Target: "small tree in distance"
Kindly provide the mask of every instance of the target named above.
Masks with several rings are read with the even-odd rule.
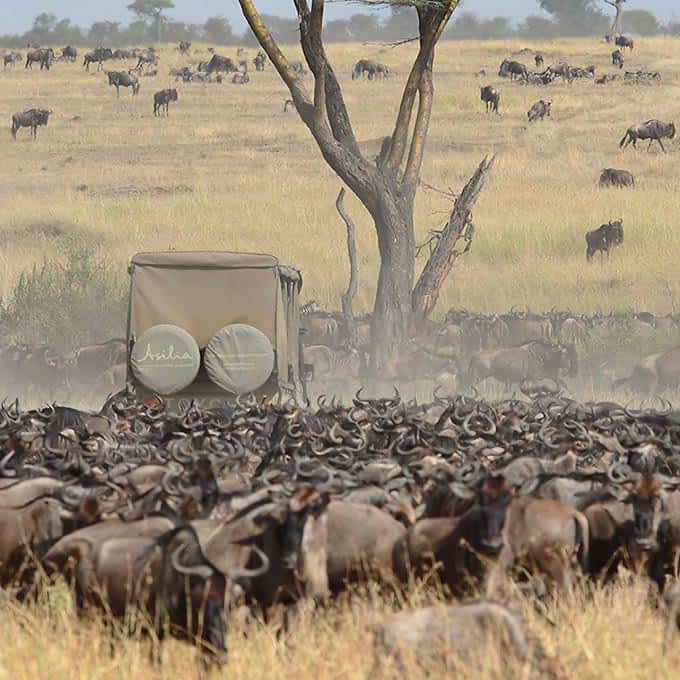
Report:
[[[126,8],[144,20],[150,20],[154,27],[154,33],[156,40],[160,42],[162,37],[162,24],[164,20],[163,14],[166,10],[175,8],[173,0],[135,0]]]
[[[313,94],[308,92],[301,76],[295,72],[268,29],[253,0],[239,0],[242,11],[254,35],[288,88],[302,120],[313,136],[326,162],[361,202],[373,219],[380,253],[380,265],[371,328],[372,341],[371,368],[378,370],[399,351],[414,327],[422,326],[436,303],[441,283],[455,260],[453,249],[457,238],[442,238],[425,266],[418,283],[414,286],[415,255],[414,202],[419,182],[434,97],[433,72],[435,48],[460,0],[396,0],[369,4],[414,6],[417,16],[418,52],[407,79],[392,134],[384,139],[380,153],[376,159],[369,159],[360,150],[337,76],[326,54],[322,34],[325,0],[297,0],[293,0],[298,17],[300,41],[305,59],[314,78]],[[445,231],[462,233],[469,216],[469,205],[462,202],[457,219],[450,219]],[[491,164],[485,162],[480,167],[468,195],[474,202]]]

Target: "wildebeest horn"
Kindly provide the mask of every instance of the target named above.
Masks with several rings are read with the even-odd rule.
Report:
[[[201,565],[187,566],[180,564],[179,559],[180,555],[186,547],[186,545],[180,544],[171,555],[171,563],[174,569],[179,573],[191,576],[198,576],[204,579],[209,579],[213,574],[213,569],[206,565]]]
[[[251,547],[253,551],[258,557],[261,563],[259,567],[253,569],[239,568],[229,569],[228,573],[228,577],[233,580],[237,580],[251,578],[255,578],[260,576],[268,571],[270,566],[270,561],[268,556],[256,545],[252,543]]]

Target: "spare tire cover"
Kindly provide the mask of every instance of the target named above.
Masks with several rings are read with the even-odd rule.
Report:
[[[162,324],[154,326],[143,333],[136,341],[131,353],[131,366],[134,376],[147,388],[161,395],[171,395],[188,387],[197,376],[200,366],[200,352],[197,343],[187,331],[175,325]]]
[[[207,374],[214,383],[223,389],[237,395],[255,391],[265,383],[273,371],[275,359],[273,348],[267,336],[256,328],[246,324],[232,324],[224,327],[213,336],[205,351],[204,361]]]

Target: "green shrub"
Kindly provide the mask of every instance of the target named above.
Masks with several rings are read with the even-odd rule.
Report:
[[[62,258],[47,259],[21,275],[9,297],[0,302],[0,334],[4,340],[34,345],[46,343],[64,352],[86,344],[124,336],[126,325],[126,284],[124,273],[110,262],[87,249],[72,243],[62,248]]]

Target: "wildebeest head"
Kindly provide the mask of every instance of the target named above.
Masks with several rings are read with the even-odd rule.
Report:
[[[669,126],[669,138],[672,139],[674,138],[676,133],[676,129],[674,123],[670,123]]]
[[[309,518],[317,516],[323,513],[330,500],[328,494],[323,494],[310,487],[303,487],[290,499],[287,515],[281,527],[282,535],[282,562],[287,569],[295,569],[298,565],[305,526]]]
[[[472,548],[481,553],[488,555],[497,555],[504,545],[503,532],[508,506],[512,498],[512,490],[502,475],[488,476],[482,484],[477,503],[470,511],[470,515],[473,520],[471,529],[465,537]]]
[[[645,475],[637,482],[632,492],[627,495],[623,502],[632,504],[634,517],[633,524],[633,538],[637,546],[644,549],[653,549],[657,547],[657,534],[662,517],[663,503],[657,482],[652,475]]]

